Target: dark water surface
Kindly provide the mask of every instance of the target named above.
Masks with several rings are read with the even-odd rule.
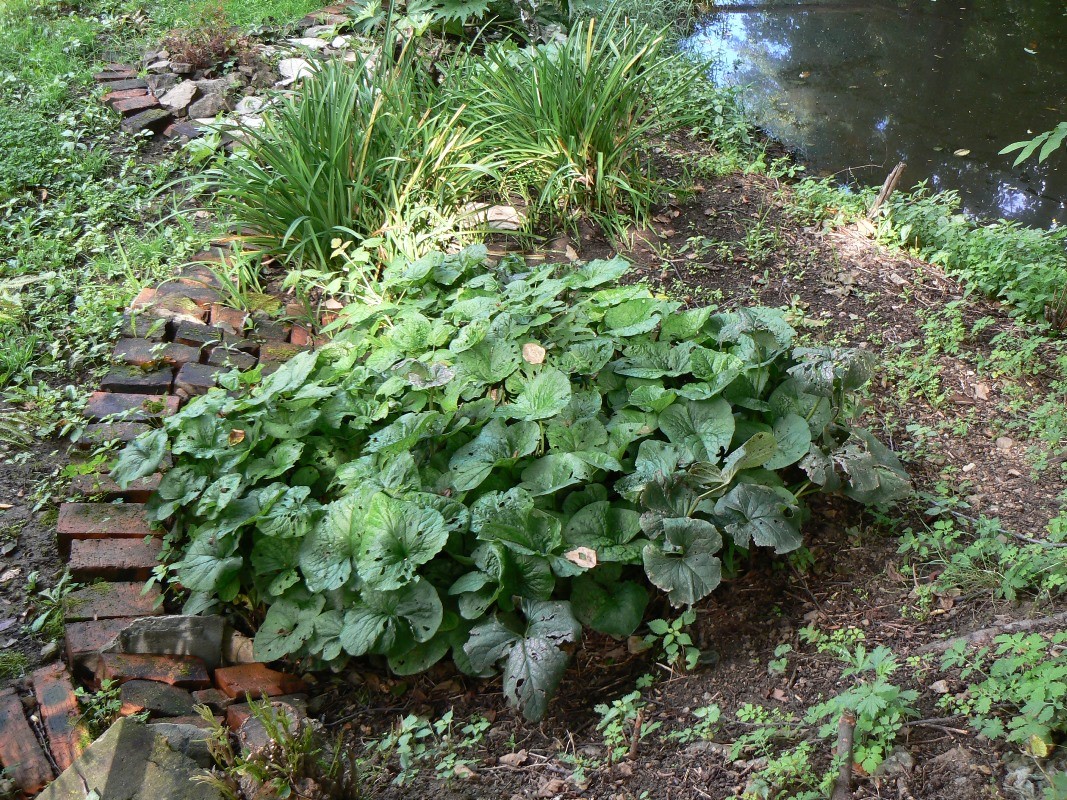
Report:
[[[1051,128],[1067,118],[1067,2],[1063,0],[834,0],[743,4],[729,0],[686,41],[688,48],[719,59],[711,77],[719,84],[746,86],[745,103],[763,129],[803,155],[812,172],[879,185],[898,160],[908,162],[901,188],[927,179],[932,189],[958,189],[966,211],[979,217],[1012,219],[1036,226],[1067,223],[1067,152],[1060,151],[1039,167],[1035,161],[1012,169],[1013,156],[997,155],[1004,146]]]

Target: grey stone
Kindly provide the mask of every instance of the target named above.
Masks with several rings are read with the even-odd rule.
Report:
[[[352,37],[348,35],[341,35],[334,38],[331,42],[331,47],[338,50],[347,48]]]
[[[168,91],[164,95],[159,98],[160,104],[166,108],[173,110],[185,110],[194,100],[199,90],[195,82],[188,80],[184,80]]]
[[[108,800],[224,800],[224,796],[217,788],[196,779],[208,773],[195,760],[181,751],[181,739],[174,735],[179,744],[176,748],[157,726],[149,726],[133,718],[123,718],[114,725],[37,797],[41,800],[84,800],[91,793]]]
[[[149,89],[158,97],[163,95],[179,84],[182,80],[181,76],[171,73],[167,73],[159,75],[149,75],[145,80]]]
[[[198,119],[203,118],[213,118],[219,114],[224,112],[230,110],[229,103],[225,95],[221,94],[205,94],[205,96],[193,102],[188,108],[188,115],[192,118]]]
[[[157,133],[165,129],[173,118],[172,113],[162,108],[156,108],[147,110],[126,118],[121,123],[121,129],[127,133],[136,134],[146,131]]]
[[[163,74],[169,72],[171,68],[170,60],[161,59],[146,66],[146,70],[150,73],[157,74]]]
[[[103,651],[133,654],[180,655],[191,655],[201,658],[211,670],[220,664],[222,656],[223,620],[218,616],[201,616],[171,615],[137,619],[121,632]]]
[[[224,636],[223,649],[225,662],[231,665],[256,662],[258,660],[254,654],[253,640],[231,628],[227,628]]]
[[[171,70],[180,75],[190,74],[194,72],[194,69],[192,65],[188,63],[171,61]]]
[[[180,716],[193,714],[195,703],[190,692],[182,688],[150,680],[132,680],[123,684],[120,689],[120,697],[124,707],[135,713],[146,711],[152,716]]]
[[[310,76],[314,73],[314,69],[311,64],[307,60],[299,58],[291,58],[279,60],[278,67],[279,73],[283,79],[280,83],[283,85],[287,85],[303,78]]]
[[[165,737],[171,748],[186,756],[203,768],[209,768],[215,765],[208,744],[209,733],[202,728],[188,724],[162,721],[147,724],[150,730]]]
[[[240,115],[246,115],[255,114],[261,111],[267,104],[267,100],[263,98],[254,96],[245,96],[236,105],[235,112]]]

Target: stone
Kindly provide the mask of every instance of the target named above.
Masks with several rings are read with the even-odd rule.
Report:
[[[230,110],[229,103],[225,95],[219,94],[208,94],[189,105],[187,110],[190,117],[198,119],[203,118],[214,118],[219,114]]]
[[[203,768],[209,769],[215,765],[204,729],[203,721],[198,717],[192,716],[200,724],[192,724],[188,722],[178,722],[171,720],[152,722],[148,724],[148,728],[154,732],[164,736],[167,740],[170,747],[186,756]],[[185,715],[181,719],[189,719],[191,715]]]
[[[235,703],[226,709],[226,724],[231,730],[238,731],[252,716],[252,706],[248,703]],[[273,697],[270,705],[282,704],[292,710],[292,716],[302,718],[307,716],[308,710],[308,697],[302,693]]]
[[[252,639],[228,627],[224,633],[223,648],[223,657],[225,662],[230,665],[253,663],[257,661],[254,654],[254,644]]]
[[[296,47],[302,48],[314,51],[323,50],[329,46],[329,42],[320,38],[309,36],[304,37],[289,39],[287,43]]]
[[[244,371],[254,368],[258,361],[257,357],[237,349],[224,347],[215,347],[208,358],[208,364],[219,367]]]
[[[222,791],[198,778],[208,774],[196,759],[187,754],[187,743],[195,734],[170,731],[159,725],[148,725],[134,718],[122,718],[95,742],[39,796],[39,800],[84,800],[90,794],[108,800],[225,800]],[[174,743],[168,738],[167,733],[176,734]]]
[[[133,79],[137,77],[137,71],[131,67],[127,67],[119,65],[113,65],[115,68],[107,70],[94,74],[94,80],[98,82],[111,83],[118,81]]]
[[[70,676],[60,663],[36,670],[32,676],[35,695],[52,756],[60,770],[66,770],[81,754],[85,748],[86,731],[80,721],[81,713]]]
[[[41,790],[53,777],[52,769],[24,715],[22,704],[14,690],[7,689],[0,693],[0,763],[22,791],[31,796]]]
[[[175,111],[179,110],[184,111],[195,99],[199,90],[195,82],[189,80],[185,80],[172,88],[159,98],[160,104],[165,108]]]
[[[161,594],[157,586],[153,585],[146,587],[143,583],[133,582],[102,582],[71,592],[64,601],[64,619],[68,622],[117,618],[130,618],[162,615]]]
[[[185,320],[204,321],[206,313],[194,300],[175,292],[167,292],[160,289],[147,288],[139,292],[130,305],[131,309],[145,315],[163,318],[177,322]]]
[[[259,753],[271,743],[272,739],[263,720],[259,716],[251,715],[238,727],[236,732],[238,741],[243,751],[252,754]],[[296,733],[306,716],[306,712],[302,711],[292,704],[278,701],[272,701],[269,706],[269,713],[275,715],[279,724],[284,723],[290,733]]]
[[[100,389],[107,392],[164,395],[170,391],[173,378],[173,369],[167,367],[155,370],[147,370],[132,366],[118,366],[111,369],[100,382]]]
[[[199,138],[203,136],[204,132],[198,125],[184,121],[178,121],[168,127],[164,134],[172,138],[179,136],[186,140],[190,140]]]
[[[232,698],[244,698],[255,699],[285,695],[301,692],[306,688],[305,682],[296,676],[271,669],[261,662],[254,662],[221,668],[215,671],[215,686]]]
[[[210,688],[211,681],[205,664],[200,658],[184,655],[132,654],[109,652],[102,652],[98,661],[95,675],[98,683],[108,679],[123,684],[132,680],[146,680],[159,682],[190,689]]]
[[[162,474],[158,473],[131,481],[126,487],[121,487],[108,475],[99,472],[75,476],[71,481],[71,491],[84,496],[101,498],[106,501],[123,500],[130,503],[146,503],[153,492],[159,487]]]
[[[173,72],[179,75],[184,75],[194,73],[194,68],[191,64],[184,62],[172,61],[170,67]]]
[[[146,712],[151,716],[175,717],[194,713],[195,703],[191,694],[188,690],[155,681],[139,680],[132,680],[120,686],[121,712],[123,716]]]
[[[234,699],[230,698],[220,691],[214,688],[194,691],[192,695],[194,702],[199,705],[203,705],[214,711],[225,711],[229,706],[234,704]]]
[[[331,47],[340,50],[348,47],[352,37],[348,35],[338,35],[331,42]]]
[[[266,99],[252,95],[242,98],[236,105],[234,110],[238,114],[243,116],[258,113],[266,107],[267,103]]]
[[[207,393],[212,388],[216,385],[218,376],[226,372],[225,368],[205,364],[189,363],[182,366],[175,377],[174,386],[175,393],[182,397],[191,397]]]
[[[222,648],[224,625],[222,618],[215,615],[194,616],[190,615],[166,615],[138,619],[122,631],[104,651],[128,654],[190,656],[202,661],[209,669],[214,669],[222,662]]]
[[[109,92],[102,96],[101,101],[103,104],[114,110],[114,104],[119,101],[134,98],[149,96],[149,91],[145,89],[129,89]]]
[[[324,38],[333,34],[337,27],[336,25],[314,25],[303,30],[304,37]]]
[[[173,117],[170,111],[160,108],[152,108],[122,119],[121,129],[128,134],[139,134],[145,132],[158,133],[165,129]]]
[[[170,69],[171,65],[169,60],[165,59],[161,59],[159,60],[147,65],[145,68],[147,72],[155,74],[166,74]]]
[[[300,58],[291,58],[279,60],[278,67],[279,73],[282,78],[278,85],[289,85],[297,81],[310,76],[314,73],[314,68],[307,60]]]
[[[157,97],[161,97],[179,84],[183,80],[179,75],[169,73],[158,75],[149,75],[145,80],[149,88]]]
[[[71,542],[68,566],[74,578],[80,581],[96,579],[119,580],[147,580],[158,565],[162,546],[161,538],[154,537],[147,539],[77,539]]]
[[[173,415],[179,409],[180,401],[178,397],[165,397],[143,394],[126,394],[102,392],[93,392],[90,396],[83,413],[85,417],[91,421],[98,422],[111,418],[121,416],[123,422],[138,422]]]

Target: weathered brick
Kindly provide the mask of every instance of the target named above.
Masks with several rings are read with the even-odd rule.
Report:
[[[106,579],[111,580],[148,580],[159,561],[162,544],[161,539],[154,537],[149,539],[76,539],[71,544],[68,567],[76,580]]]
[[[199,360],[200,348],[178,343],[161,343],[145,339],[128,338],[117,341],[113,352],[113,360],[142,368],[163,364],[175,367]]]
[[[118,65],[114,65],[114,68],[97,73],[93,76],[95,81],[105,83],[109,83],[136,78],[137,71],[131,67]]]
[[[90,670],[95,670],[95,660],[102,649],[110,645],[123,630],[135,621],[134,618],[115,618],[69,623],[65,625],[64,636],[68,663],[73,667],[84,667]]]
[[[220,344],[228,334],[218,327],[190,321],[183,321],[177,327],[174,337],[175,342],[200,349],[210,345]]]
[[[226,708],[226,723],[228,728],[235,731],[239,729],[252,715],[250,703],[234,703]],[[272,697],[272,702],[285,704],[295,710],[296,714],[301,717],[307,716],[307,696],[302,693]]]
[[[148,89],[124,89],[126,90],[112,91],[107,93],[101,98],[101,102],[109,107],[113,107],[113,104],[119,101],[137,97],[143,97],[149,94]]]
[[[146,339],[154,341],[160,341],[167,335],[167,320],[153,315],[138,313],[131,313],[127,312],[123,317],[120,327],[120,337]]]
[[[256,319],[252,330],[248,336],[265,344],[277,344],[290,347],[287,341],[289,337],[291,325],[260,317]]]
[[[127,79],[108,81],[107,89],[111,91],[121,91],[133,89],[139,89],[148,90],[148,83],[143,79],[133,77]]]
[[[188,298],[175,294],[161,294],[157,289],[145,288],[131,301],[130,308],[146,315],[178,321],[189,320],[204,322],[207,311]]]
[[[222,282],[208,264],[202,263],[189,263],[183,267],[179,273],[178,280],[182,282],[186,282],[209,287],[218,290],[222,288]],[[219,259],[210,251],[206,251],[200,255],[193,258],[197,260],[203,260],[218,263]]]
[[[65,503],[60,506],[57,524],[57,533],[78,538],[97,538],[106,537],[129,538],[142,537],[156,534],[147,518],[143,504],[77,503]]]
[[[199,705],[203,705],[214,711],[224,711],[229,707],[235,703],[234,699],[229,697],[217,689],[213,688],[194,691],[192,695],[194,702]]]
[[[244,371],[252,369],[258,362],[257,356],[236,349],[224,347],[214,347],[207,361],[209,365]]]
[[[53,777],[52,770],[38,742],[23,713],[23,704],[12,689],[0,691],[0,763],[23,792],[32,796],[41,790]]]
[[[159,108],[159,103],[156,97],[151,94],[146,94],[141,96],[122,99],[113,101],[110,105],[112,109],[126,117],[132,116],[148,109]]]
[[[299,347],[306,347],[314,344],[314,337],[310,328],[298,323],[293,325],[290,335],[290,343]]]
[[[229,327],[235,332],[242,332],[248,319],[248,313],[241,310],[228,307],[218,303],[215,303],[210,306],[209,319],[210,324],[215,325],[224,325]]]
[[[207,307],[219,300],[219,292],[210,286],[197,282],[187,282],[178,280],[165,283],[157,287],[158,296],[177,296],[187,298],[201,307]]]
[[[146,592],[144,583],[132,582],[102,582],[80,589],[69,594],[64,603],[64,614],[66,622],[72,622],[103,619],[154,616],[162,614],[161,595],[159,589],[153,585]]]
[[[271,669],[261,662],[251,663],[219,668],[215,672],[215,686],[231,698],[245,698],[256,699],[291,694],[301,692],[306,688],[303,680],[296,676]]]
[[[119,692],[122,704],[120,713],[125,716],[146,711],[152,717],[173,717],[194,714],[194,700],[189,691],[166,683],[143,680],[132,680],[123,684]]]
[[[60,771],[66,770],[82,753],[86,745],[87,733],[80,721],[80,711],[70,676],[61,664],[54,664],[33,672],[32,680],[51,754]]]
[[[121,684],[131,680],[146,680],[159,682],[190,689],[208,688],[212,683],[203,660],[192,656],[102,653],[98,662],[96,672],[96,681],[111,680]]]
[[[172,113],[161,108],[151,108],[123,119],[121,127],[124,132],[131,134],[136,134],[146,131],[157,133],[165,129],[173,118]]]
[[[105,392],[163,395],[170,391],[173,380],[173,369],[169,367],[161,369],[147,370],[134,366],[118,366],[111,369],[101,381],[100,388]]]
[[[72,480],[71,489],[75,493],[91,497],[101,496],[104,500],[111,501],[120,499],[130,503],[145,503],[159,486],[162,474],[158,473],[131,481],[127,488],[122,488],[108,475],[100,473],[93,473],[84,475],[78,475]]]
[[[177,412],[180,405],[180,398],[150,395],[94,392],[90,396],[84,412],[86,419],[98,422],[121,415],[121,422],[141,422],[149,419],[170,416]]]
[[[298,353],[308,349],[294,344],[280,341],[269,340],[261,342],[259,358],[261,363],[267,363],[271,362],[280,363],[286,362]]]
[[[190,363],[182,366],[175,377],[174,386],[175,393],[183,397],[190,397],[203,394],[216,385],[217,376],[226,372],[225,368],[195,363]]]
[[[82,449],[89,449],[112,442],[127,443],[143,433],[151,429],[149,425],[139,423],[116,422],[118,423],[98,423],[87,425],[77,443]]]

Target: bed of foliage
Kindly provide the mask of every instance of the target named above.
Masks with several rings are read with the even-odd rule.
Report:
[[[450,652],[459,669],[480,676],[503,665],[506,695],[532,718],[540,717],[567,664],[566,644],[579,638],[582,626],[624,637],[640,625],[653,586],[678,607],[693,604],[717,588],[723,557],[758,545],[782,554],[800,547],[804,494],[839,490],[864,503],[892,501],[908,489],[896,458],[867,433],[847,426],[850,395],[868,380],[867,363],[861,351],[796,348],[794,332],[779,311],[759,307],[725,314],[706,308],[685,309],[640,287],[618,285],[628,266],[620,259],[529,271],[522,260],[489,267],[480,246],[452,256],[433,255],[385,272],[375,302],[349,306],[332,343],[317,352],[302,353],[270,376],[230,373],[225,382],[126,448],[114,473],[121,482],[154,472],[168,453],[174,460],[149,508],[156,522],[176,518],[170,535],[173,577],[190,592],[189,612],[235,601],[267,611],[255,639],[256,655],[266,661],[296,655],[326,662],[368,654],[383,655],[398,674],[423,671]]]

